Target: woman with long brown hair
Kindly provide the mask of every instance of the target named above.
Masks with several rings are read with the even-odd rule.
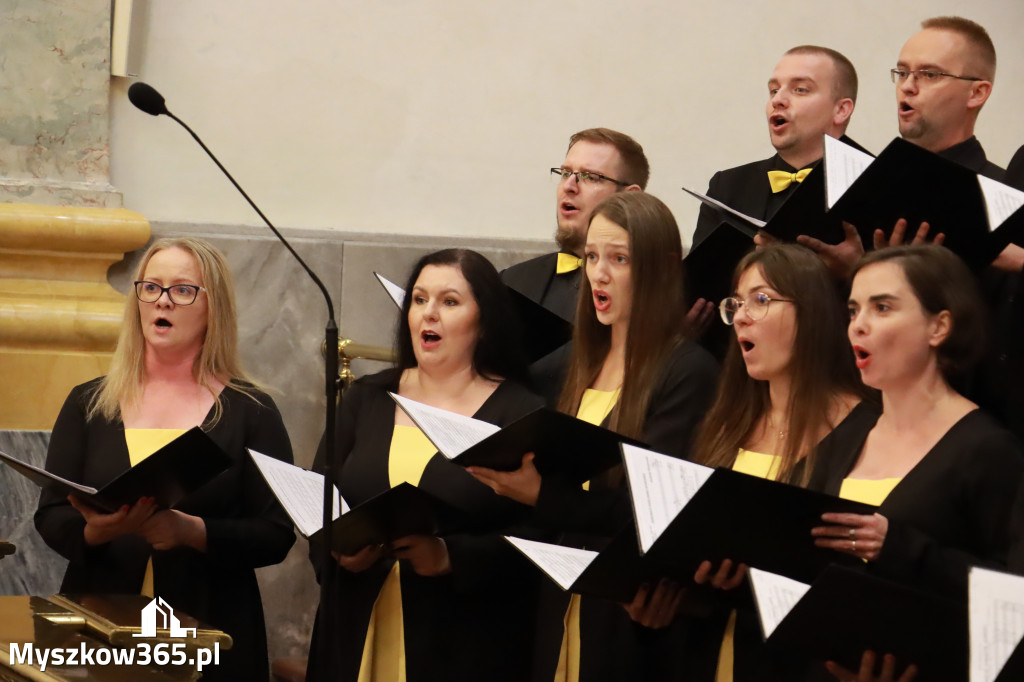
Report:
[[[569,370],[559,403],[559,410],[647,443],[653,450],[687,458],[698,425],[705,412],[718,372],[713,358],[685,335],[681,238],[670,209],[653,196],[635,191],[614,194],[595,208],[590,221],[585,248],[586,275],[581,282]],[[672,640],[642,626],[665,626],[672,622],[679,591],[664,588],[642,589],[628,611],[609,601],[552,594],[543,603],[534,663],[536,680],[664,679],[665,671],[653,669],[670,658],[657,655],[652,647]],[[612,470],[582,489],[551,476],[540,478],[528,453],[519,471],[504,473],[475,468],[470,471],[500,494],[534,506],[533,523],[560,534],[563,543],[598,547],[632,521],[621,469]]]
[[[861,400],[866,393],[858,380],[845,335],[844,307],[838,289],[828,270],[814,253],[799,245],[774,245],[749,253],[736,268],[734,295],[721,302],[722,321],[734,327],[735,339],[727,352],[717,396],[699,435],[695,452],[697,462],[807,487],[815,467],[820,442],[840,437],[854,425],[872,416],[874,410]],[[733,609],[733,599],[724,599],[725,592],[739,586],[746,569],[725,559],[718,568],[705,561],[694,579],[723,590],[721,603],[712,616],[691,629],[688,647],[695,652],[695,678],[720,682],[761,679],[773,662],[765,657],[753,609]]]

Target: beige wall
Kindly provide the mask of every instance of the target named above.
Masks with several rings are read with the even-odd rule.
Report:
[[[1000,55],[999,77],[977,133],[995,162],[1004,164],[1024,138],[1024,55],[1019,41],[1024,25],[1024,3],[1019,0],[819,0],[795,4],[750,0],[527,1],[515,3],[390,0],[373,3],[260,0],[135,0],[142,38],[133,45],[138,74],[165,94],[170,109],[195,127],[274,220],[285,226],[366,232],[549,238],[553,228],[551,190],[545,171],[560,162],[570,132],[601,124],[632,133],[646,148],[653,164],[651,191],[666,200],[689,236],[698,206],[678,186],[704,187],[714,170],[771,155],[763,114],[767,77],[779,55],[794,44],[815,43],[837,48],[852,59],[861,75],[861,98],[849,133],[877,152],[896,134],[893,87],[887,77],[902,44],[924,17],[951,12],[974,18],[990,30]],[[123,81],[113,86],[112,182],[124,193],[124,205],[156,221],[256,224],[257,218],[173,121],[148,117],[129,106]]]

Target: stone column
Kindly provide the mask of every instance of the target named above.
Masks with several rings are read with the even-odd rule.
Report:
[[[0,201],[69,206],[121,207],[122,197],[109,183],[110,0],[0,0],[0,126]]]

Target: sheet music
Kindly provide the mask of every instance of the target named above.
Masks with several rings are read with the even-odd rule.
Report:
[[[769,637],[810,588],[810,585],[776,574],[750,567],[749,575],[759,614],[765,638]]]
[[[96,495],[99,491],[92,487],[79,484],[61,477],[0,451],[0,460],[4,461],[21,474],[40,487],[46,487],[51,480],[64,484],[87,495]]]
[[[646,553],[665,529],[713,473],[713,469],[687,461],[623,443],[621,447],[632,499],[642,553]]]
[[[992,682],[998,675],[1024,636],[1024,577],[972,566],[969,575],[970,677],[970,682]]]
[[[758,228],[763,228],[766,224],[766,222],[742,213],[732,208],[717,200],[700,193],[691,190],[682,186],[683,190],[701,201],[701,202],[713,207],[718,208],[738,217],[743,220]]]
[[[873,157],[839,140],[828,135],[824,135],[824,165],[826,176],[826,197],[827,209],[831,209],[839,199],[873,161]]]
[[[448,458],[453,459],[472,446],[501,430],[498,426],[483,421],[417,402],[393,393],[388,393],[435,446],[441,454]]]
[[[977,175],[986,206],[990,231],[994,230],[1008,219],[1024,205],[1024,192],[982,175]]]
[[[269,486],[293,521],[296,527],[307,538],[322,528],[323,522],[323,475],[316,472],[309,471],[248,448],[249,453]],[[340,514],[349,512],[349,507],[334,486],[333,519],[338,519]]]
[[[565,590],[569,590],[574,583],[596,557],[598,552],[533,541],[505,535],[505,539],[518,549],[553,579]]]
[[[372,272],[399,309],[401,309],[403,305],[405,296],[405,290],[393,282],[376,272]]]

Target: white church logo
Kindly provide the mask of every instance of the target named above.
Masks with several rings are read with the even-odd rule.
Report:
[[[168,630],[170,637],[186,637],[190,631],[192,636],[196,638],[196,628],[182,628],[178,618],[174,616],[172,607],[161,598],[157,597],[141,610],[141,633],[133,633],[132,637],[139,637],[154,638],[158,628]]]

